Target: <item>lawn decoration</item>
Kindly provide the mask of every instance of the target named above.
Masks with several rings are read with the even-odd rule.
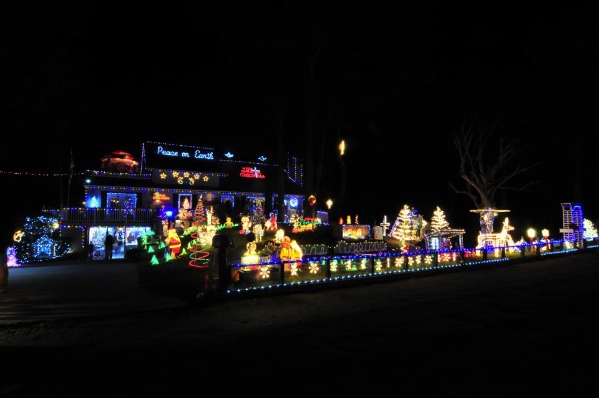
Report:
[[[171,227],[168,232],[168,237],[164,240],[167,247],[167,253],[169,253],[169,258],[172,259],[178,258],[181,251],[181,240],[174,227]]]

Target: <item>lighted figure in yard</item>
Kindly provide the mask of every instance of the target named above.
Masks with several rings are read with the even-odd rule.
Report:
[[[240,234],[247,234],[251,232],[251,230],[250,230],[252,223],[251,225],[250,217],[246,215],[242,215],[241,218],[241,223],[242,227],[240,231]]]
[[[280,247],[278,255],[278,259],[285,261],[293,261],[300,260],[303,254],[302,250],[297,241],[293,240],[293,241],[287,236],[285,236],[282,241]]]
[[[191,226],[192,218],[192,214],[185,208],[180,206],[178,214],[176,215],[175,220],[180,220],[180,223],[184,230],[185,230]]]
[[[278,227],[277,224],[277,219],[275,214],[273,213],[271,213],[269,219],[265,221],[265,229],[268,231],[276,231]]]
[[[233,227],[233,223],[231,217],[226,217],[225,227],[227,228],[231,228]]]
[[[244,264],[257,264],[260,260],[259,256],[256,252],[257,245],[255,241],[255,234],[251,232],[245,236],[248,242],[246,245],[246,252],[242,256],[240,261]]]
[[[251,241],[246,244],[246,247],[247,251],[243,254],[246,255],[256,255],[256,243],[255,241]]]
[[[279,229],[275,234],[275,243],[277,244],[281,244],[285,236],[285,232],[283,229]]]
[[[253,227],[253,233],[255,234],[256,240],[257,242],[261,242],[264,234],[264,232],[263,228],[261,224],[255,224]]]
[[[504,221],[502,231],[499,233],[490,233],[484,234],[481,232],[483,231],[479,232],[477,249],[479,249],[487,246],[500,247],[510,247],[510,251],[519,250],[515,246],[514,242],[509,232],[515,229],[510,224],[507,216]]]
[[[174,227],[171,227],[168,232],[168,237],[164,240],[167,248],[167,252],[169,253],[170,259],[174,259],[178,257],[181,251],[181,240]]]

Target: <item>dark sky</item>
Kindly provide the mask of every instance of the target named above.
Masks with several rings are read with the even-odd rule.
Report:
[[[286,149],[301,155],[305,149],[306,117],[313,111],[315,149],[335,153],[338,136],[348,142],[345,164],[349,175],[345,211],[370,224],[386,215],[392,222],[406,203],[430,219],[436,206],[443,208],[452,227],[476,229],[477,219],[470,199],[449,189],[449,180],[459,183],[452,136],[476,116],[485,130],[495,126],[500,137],[523,140],[523,163],[544,162],[530,178],[541,182],[526,192],[510,192],[500,200],[510,211],[510,223],[523,230],[531,225],[556,231],[561,225],[561,202],[583,202],[586,218],[599,219],[599,194],[595,193],[596,119],[599,57],[597,51],[599,6],[595,3],[576,3],[560,6],[509,3],[429,2],[228,1],[128,3],[124,2],[0,2],[0,75],[3,97],[0,171],[39,172],[65,172],[72,148],[76,171],[99,168],[101,155],[118,148],[139,156],[142,141],[155,140],[239,149],[261,147],[273,151],[276,145],[278,121],[282,120]],[[38,179],[31,177],[14,178],[4,175],[5,185],[20,186],[18,195],[3,199],[5,206],[58,206],[65,196],[41,191]],[[331,160],[323,169],[322,195],[336,195],[339,165]],[[576,161],[580,166],[580,192],[575,191]]]

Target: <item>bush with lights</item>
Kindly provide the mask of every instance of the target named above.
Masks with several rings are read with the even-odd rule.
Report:
[[[7,250],[7,261],[10,266],[19,266],[24,264],[45,261],[52,259],[57,259],[66,255],[70,250],[71,244],[62,240],[58,235],[59,220],[56,217],[45,213],[39,215],[31,217],[25,217],[25,220],[13,235],[13,243]]]

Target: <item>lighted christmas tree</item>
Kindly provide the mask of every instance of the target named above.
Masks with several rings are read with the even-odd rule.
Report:
[[[448,229],[449,225],[448,221],[446,221],[444,211],[443,211],[437,206],[436,210],[434,212],[433,216],[431,220],[431,230],[436,233],[440,232],[441,230]]]
[[[255,207],[251,217],[252,224],[261,224],[264,220],[264,200],[256,200],[255,203]]]
[[[203,203],[202,196],[200,195],[194,214],[193,221],[193,225],[197,229],[191,234],[192,240],[189,245],[190,255],[190,261],[188,265],[199,268],[208,268],[208,259],[209,253],[202,244],[202,238],[206,233],[206,216]]]
[[[415,214],[413,210],[408,205],[404,205],[394,223],[390,232],[390,236],[396,239],[406,243],[417,241],[417,229],[415,223]]]
[[[204,229],[206,225],[206,219],[204,207],[202,197],[202,195],[200,195],[194,214],[194,222],[193,224],[199,229],[197,230]]]

